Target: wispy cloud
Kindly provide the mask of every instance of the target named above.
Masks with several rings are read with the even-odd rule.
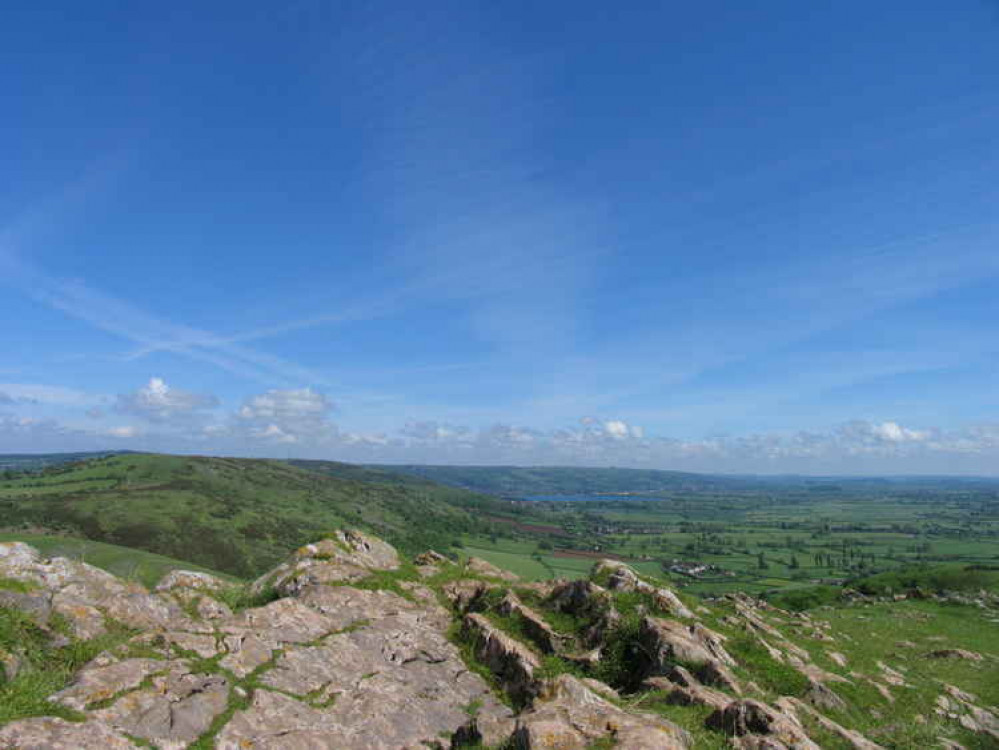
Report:
[[[14,285],[24,294],[73,318],[84,321],[96,328],[142,346],[157,346],[166,341],[198,342],[175,347],[172,351],[198,361],[216,366],[241,377],[265,383],[306,383],[323,384],[328,382],[324,376],[290,361],[240,345],[230,343],[208,331],[174,323],[150,314],[132,303],[108,295],[80,280],[63,280],[49,276],[40,269],[8,252],[6,260],[9,272],[3,280],[9,285]]]

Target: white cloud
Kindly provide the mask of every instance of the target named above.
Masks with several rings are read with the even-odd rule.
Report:
[[[218,400],[215,396],[197,394],[171,388],[162,378],[152,376],[147,385],[131,393],[118,395],[115,408],[119,413],[136,415],[153,422],[162,422],[188,418],[197,412],[217,406]]]
[[[236,413],[235,429],[253,438],[271,442],[296,443],[306,439],[317,441],[328,439],[336,434],[336,428],[329,419],[329,414],[334,408],[332,403],[325,395],[308,388],[301,389],[279,390],[274,389],[249,397]]]
[[[872,426],[873,433],[885,440],[892,442],[915,442],[922,441],[928,438],[930,433],[926,431],[914,430],[904,428],[894,421],[889,421]]]
[[[141,434],[139,428],[129,425],[127,426],[119,426],[109,428],[102,433],[110,437],[127,439],[136,437]]]

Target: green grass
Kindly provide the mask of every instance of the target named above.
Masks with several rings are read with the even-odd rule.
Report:
[[[132,631],[112,625],[108,633],[88,641],[73,641],[68,645],[58,648],[49,647],[49,636],[20,611],[0,607],[0,650],[17,656],[22,664],[14,679],[0,682],[0,725],[16,719],[40,716],[57,716],[71,721],[83,720],[78,712],[48,701],[46,697],[66,686],[75,672],[102,651],[121,644],[131,636]]]

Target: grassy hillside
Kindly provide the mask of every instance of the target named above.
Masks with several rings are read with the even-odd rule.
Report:
[[[61,453],[43,454],[0,454],[0,477],[9,478],[13,473],[25,471],[35,471],[53,466],[78,462],[100,457],[128,453],[124,451],[104,451],[98,452]]]
[[[471,466],[405,465],[377,465],[369,468],[374,470],[418,476],[439,483],[502,496],[595,494],[610,493],[652,492],[669,489],[716,489],[726,487],[742,486],[746,482],[739,479],[671,471],[609,468],[563,467]]]
[[[331,476],[277,461],[140,454],[129,454],[94,459],[0,481],[0,517],[7,531],[27,529],[55,530],[186,560],[238,576],[257,574],[285,557],[288,551],[339,526],[357,526],[369,529],[410,552],[430,547],[445,548],[461,533],[474,529],[477,522],[459,505],[452,489],[438,492],[432,484],[375,483]]]
[[[467,509],[504,514],[511,514],[512,510],[509,503],[498,500],[493,496],[452,484],[442,483],[416,475],[393,471],[388,467],[373,467],[332,461],[291,459],[284,462],[292,466],[339,479],[404,489],[415,493],[429,495],[435,498]]]

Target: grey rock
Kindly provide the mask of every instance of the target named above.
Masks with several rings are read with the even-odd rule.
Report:
[[[518,717],[515,745],[523,750],[547,750],[552,747],[561,750],[583,750],[594,742],[612,736],[616,750],[683,750],[691,746],[689,734],[670,722],[652,715],[625,712],[589,688],[580,680],[569,675],[562,675],[546,685],[536,699],[532,709]]]
[[[470,637],[475,644],[475,652],[478,659],[490,669],[515,703],[524,704],[531,701],[540,686],[533,673],[540,667],[539,657],[528,647],[495,627],[483,615],[474,613],[466,616],[463,621],[463,630],[466,637]]]
[[[0,750],[131,750],[138,747],[117,731],[97,721],[71,722],[56,718],[45,717],[21,720],[10,723],[0,728]]]
[[[360,580],[376,570],[396,570],[399,566],[398,554],[392,546],[379,539],[355,530],[339,530],[330,537],[313,544],[306,545],[295,552],[291,559],[257,579],[250,589],[255,592],[263,591],[267,586],[273,586],[284,595],[292,595],[306,586],[327,583],[348,582]]]
[[[91,704],[109,699],[121,692],[138,687],[146,677],[156,672],[168,670],[173,664],[158,659],[134,658],[107,664],[100,660],[95,660],[81,669],[69,686],[50,697],[51,700],[73,709],[82,710]]]
[[[217,628],[226,634],[235,635],[254,635],[265,641],[277,643],[300,643],[313,641],[336,628],[335,624],[336,620],[331,616],[322,614],[296,598],[283,598],[261,607],[245,610],[219,623]]]
[[[491,578],[494,578],[509,582],[516,582],[520,580],[519,576],[509,571],[504,570],[480,558],[472,556],[466,562],[466,569],[475,574]]]
[[[640,578],[634,570],[624,563],[616,560],[605,559],[599,561],[594,565],[593,576],[604,574],[608,576],[607,588],[611,590],[624,591],[635,591],[650,596],[658,609],[674,616],[693,619],[695,614],[681,602],[675,593],[667,588],[654,586]]]
[[[222,590],[230,586],[226,581],[216,576],[201,571],[172,570],[163,577],[154,589],[158,592],[171,591],[178,588],[210,592]]]
[[[176,667],[167,674],[154,676],[150,687],[125,694],[107,708],[92,713],[95,718],[119,730],[152,742],[161,750],[181,750],[208,730],[214,719],[226,709],[229,689],[226,679],[220,675],[208,674],[192,674],[182,667]]]
[[[523,604],[514,593],[508,592],[499,603],[497,609],[501,614],[518,616],[526,634],[538,647],[544,654],[554,654],[562,651],[565,645],[564,640],[537,612]]]
[[[706,726],[723,731],[728,734],[738,737],[749,735],[758,735],[770,741],[776,741],[791,750],[822,750],[807,735],[796,717],[755,700],[744,699],[732,702],[727,706],[712,713],[705,721]],[[742,745],[749,747],[767,747],[767,744],[756,744]]]
[[[701,682],[740,692],[740,687],[728,667],[734,664],[734,660],[725,650],[719,635],[700,624],[685,625],[676,621],[645,617],[638,636],[646,675],[668,675],[676,665],[691,665]]]

